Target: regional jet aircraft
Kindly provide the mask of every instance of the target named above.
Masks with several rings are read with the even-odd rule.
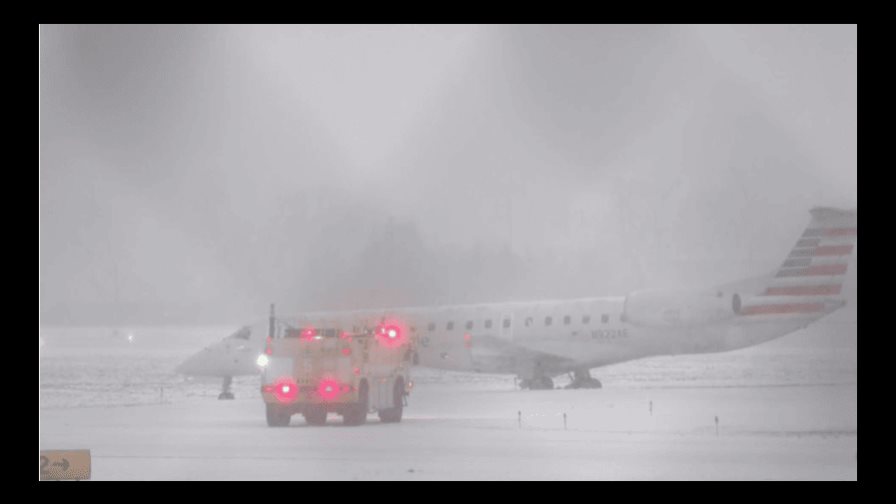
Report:
[[[258,373],[266,338],[301,334],[303,328],[332,328],[357,331],[377,327],[386,319],[404,335],[417,339],[415,361],[418,365],[442,369],[517,375],[523,388],[553,389],[553,377],[569,373],[572,377],[570,388],[600,388],[600,382],[589,374],[592,368],[650,356],[722,352],[759,344],[801,329],[847,304],[841,290],[857,237],[857,212],[831,208],[813,207],[809,224],[778,269],[765,276],[697,290],[643,290],[623,296],[547,301],[307,313],[288,319],[275,319],[239,329],[236,333],[188,358],[176,370],[187,375],[217,376],[225,380],[220,398],[233,398],[229,388],[232,376]]]

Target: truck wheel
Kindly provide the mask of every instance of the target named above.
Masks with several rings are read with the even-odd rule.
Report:
[[[266,419],[268,427],[284,427],[289,425],[291,415],[276,404],[266,403]]]
[[[322,407],[310,406],[303,413],[305,420],[309,425],[320,426],[326,424],[327,417],[327,413],[326,409]]]
[[[393,392],[393,401],[394,407],[389,409],[379,411],[378,416],[383,423],[397,423],[401,421],[403,412],[403,404],[404,384],[402,379],[396,380]]]
[[[367,414],[369,407],[369,389],[366,381],[362,381],[359,388],[358,402],[350,407],[343,416],[343,420],[344,424],[354,426],[363,425],[366,421]]]

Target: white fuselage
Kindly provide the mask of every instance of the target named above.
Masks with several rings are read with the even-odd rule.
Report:
[[[728,351],[757,344],[783,335],[805,326],[815,318],[786,316],[740,317],[733,313],[727,319],[711,323],[654,327],[630,323],[625,316],[626,296],[552,301],[507,303],[437,307],[308,313],[288,320],[295,326],[360,328],[373,327],[383,320],[399,320],[418,342],[418,363],[427,367],[493,373],[511,373],[529,377],[537,366],[543,374],[555,375],[575,369],[587,369],[649,356]]]
[[[273,337],[284,337],[287,328],[332,328],[355,332],[373,328],[387,321],[401,326],[417,343],[416,363],[428,367],[494,373],[513,373],[525,378],[552,376],[650,356],[729,351],[754,345],[791,333],[845,305],[842,287],[857,235],[857,212],[817,206],[810,211],[812,219],[778,269],[770,274],[706,289],[644,290],[617,297],[600,297],[566,300],[306,313],[276,320]],[[262,351],[270,326],[265,322],[240,331],[189,358],[178,369],[185,374],[228,376],[258,371],[251,368],[251,355]]]
[[[569,300],[305,313],[294,317],[278,318],[274,338],[284,337],[287,328],[335,328],[350,331],[370,329],[387,320],[400,324],[403,330],[417,341],[416,364],[438,369],[515,374],[525,378],[540,375],[554,376],[574,370],[583,370],[650,356],[720,352],[751,346],[779,337],[799,329],[841,305],[834,303],[822,313],[743,316],[731,313],[710,321],[657,324],[634,323],[626,318],[626,303],[630,296],[570,299]],[[253,361],[263,349],[270,325],[265,321],[251,326],[192,356],[180,366],[179,371],[189,375],[233,376],[258,373]]]

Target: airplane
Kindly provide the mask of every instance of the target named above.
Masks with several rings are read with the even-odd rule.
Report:
[[[263,351],[269,332],[276,338],[298,334],[292,329],[313,327],[372,328],[388,320],[418,341],[414,364],[439,369],[517,375],[522,389],[554,389],[553,378],[568,373],[572,378],[568,388],[601,388],[601,383],[589,373],[594,368],[652,356],[724,352],[760,344],[803,328],[847,304],[842,287],[857,236],[857,211],[817,206],[810,210],[811,220],[780,266],[769,274],[703,289],[653,289],[636,291],[623,296],[544,301],[306,313],[290,319],[274,319],[244,328],[187,359],[176,369],[181,374],[223,377],[221,399],[233,398],[229,388],[233,376],[257,374],[264,363]]]

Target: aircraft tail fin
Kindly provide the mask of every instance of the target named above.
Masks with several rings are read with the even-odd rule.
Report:
[[[857,233],[857,211],[824,207],[816,207],[811,210],[811,221],[779,268],[768,281],[763,291],[740,311],[740,315],[777,315],[781,314],[824,315],[844,305],[845,301],[842,292],[849,261],[856,243]]]

